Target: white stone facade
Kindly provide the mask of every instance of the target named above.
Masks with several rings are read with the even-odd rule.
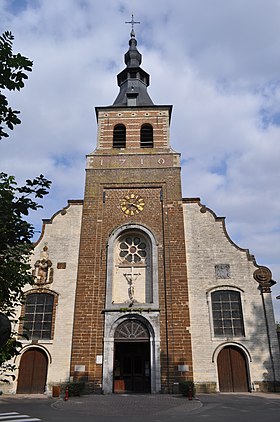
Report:
[[[217,218],[213,212],[200,204],[198,199],[184,201],[184,217],[189,291],[194,381],[197,385],[201,384],[205,390],[219,391],[219,382],[217,368],[217,357],[221,349],[227,345],[232,345],[239,348],[246,357],[249,380],[249,386],[252,390],[261,388],[260,383],[274,380],[280,382],[280,359],[271,298],[270,293],[263,293],[264,304],[256,281],[253,276],[254,272],[258,267],[253,257],[248,250],[241,249],[232,242],[227,234],[223,218]],[[237,337],[220,337],[214,336],[211,304],[211,292],[218,289],[229,290],[235,290],[240,292],[243,313],[245,336]],[[273,357],[273,363],[271,363],[271,356],[269,348],[269,340]],[[266,318],[264,311],[265,304]]]
[[[42,235],[36,245],[32,259],[31,266],[33,267],[36,261],[40,259],[43,248],[47,246],[48,257],[52,264],[53,272],[53,282],[44,286],[44,291],[49,291],[55,293],[57,298],[55,313],[54,330],[53,340],[40,340],[34,341],[22,340],[23,348],[21,354],[15,361],[18,368],[20,363],[21,356],[30,348],[38,348],[44,351],[48,359],[48,365],[46,387],[46,392],[50,394],[53,385],[57,385],[69,381],[73,323],[79,249],[82,209],[82,201],[69,201],[69,205],[65,208],[54,215],[51,219],[44,222]],[[8,393],[16,393],[17,389],[17,381],[6,386],[0,388]],[[26,286],[25,291],[32,291],[36,292],[38,286]],[[63,263],[62,268],[58,268],[58,263]]]

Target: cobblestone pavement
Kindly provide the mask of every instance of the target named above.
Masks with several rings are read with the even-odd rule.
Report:
[[[58,410],[68,410],[73,409],[73,412],[83,414],[88,414],[104,416],[138,416],[166,414],[183,414],[199,408],[202,406],[200,401],[196,399],[192,400],[189,400],[185,397],[173,395],[151,395],[114,394],[110,395],[93,395],[69,398],[69,400],[65,401],[61,398],[50,405]]]

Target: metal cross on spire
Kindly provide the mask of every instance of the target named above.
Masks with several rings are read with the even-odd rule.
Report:
[[[129,24],[133,25],[132,26],[131,31],[131,37],[135,37],[134,26],[136,24],[140,24],[140,21],[136,21],[134,20],[134,16],[132,13],[132,16],[131,21],[127,21],[124,23]]]

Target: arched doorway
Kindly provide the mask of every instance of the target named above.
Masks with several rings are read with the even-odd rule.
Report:
[[[244,354],[238,347],[232,346],[225,346],[220,352],[217,359],[217,363],[219,380],[219,384],[220,392],[248,392],[249,390],[248,376],[246,359]]]
[[[114,352],[114,393],[128,392],[147,393],[151,391],[150,382],[150,343],[149,332],[143,323],[135,319],[128,319],[120,324],[116,330],[114,340],[115,345]]]
[[[47,357],[44,351],[38,348],[33,348],[28,350],[22,355],[20,363],[18,381],[17,390],[17,394],[40,394],[44,393],[45,389],[47,373],[48,361]]]

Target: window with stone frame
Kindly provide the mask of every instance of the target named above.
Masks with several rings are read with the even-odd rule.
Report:
[[[26,335],[29,340],[40,339],[52,339],[53,310],[54,312],[54,295],[47,293],[31,293],[26,296],[26,299],[24,309],[23,334]]]
[[[232,290],[219,290],[211,293],[212,312],[213,320],[214,336],[232,337],[236,336],[240,337],[245,335],[244,328],[242,306],[241,301],[240,292]]]
[[[153,302],[152,293],[151,266],[151,247],[150,240],[145,235],[138,231],[130,231],[120,236],[115,244],[114,261],[115,259],[113,282],[113,288],[112,297],[113,303],[126,303],[130,305],[140,303],[149,303]]]

